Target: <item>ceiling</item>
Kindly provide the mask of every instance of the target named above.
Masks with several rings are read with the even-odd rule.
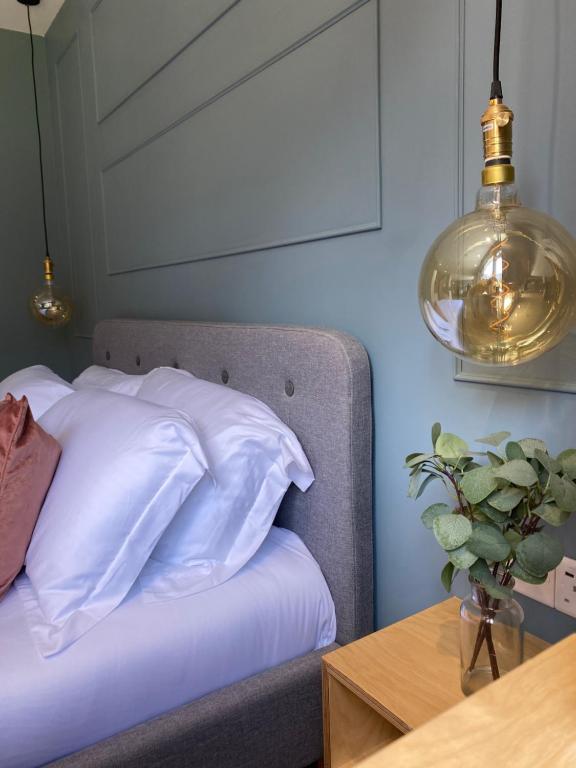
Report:
[[[0,0],[0,28],[14,30],[28,33],[26,7],[15,0]],[[32,27],[34,34],[44,35],[63,4],[65,0],[41,0],[40,5],[31,7],[31,17]]]

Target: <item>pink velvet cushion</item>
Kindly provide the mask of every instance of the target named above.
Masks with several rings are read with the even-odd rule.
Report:
[[[22,568],[27,550],[38,516],[58,463],[61,451],[60,445],[35,422],[25,396],[18,402],[10,393],[0,403],[0,599],[8,590],[12,582]]]

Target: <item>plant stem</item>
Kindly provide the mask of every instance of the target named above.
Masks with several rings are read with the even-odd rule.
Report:
[[[491,612],[489,605],[489,598],[480,592],[480,599],[482,610],[482,618],[479,626],[474,649],[468,670],[472,672],[476,664],[484,639],[486,641],[491,670],[493,679],[498,679],[500,675],[496,653],[492,635]]]
[[[484,640],[486,623],[485,619],[483,618],[480,623],[473,653],[469,667],[470,673],[474,668],[480,652],[482,644]]]
[[[496,653],[493,641],[492,634],[492,628],[491,623],[487,622],[485,632],[488,651],[490,663],[492,674],[494,680],[500,677]]]
[[[467,509],[471,520],[472,518],[472,511],[468,503],[464,501],[463,495],[453,474],[445,469],[439,468],[439,470],[450,482],[454,488],[459,506],[462,514],[465,514]]]

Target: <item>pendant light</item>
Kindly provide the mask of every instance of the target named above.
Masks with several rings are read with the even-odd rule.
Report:
[[[36,124],[37,129],[42,205],[43,224],[45,248],[44,269],[44,283],[32,295],[30,299],[30,308],[35,318],[43,324],[53,328],[62,327],[70,321],[72,312],[72,304],[59,289],[54,281],[53,263],[49,253],[47,222],[46,217],[45,186],[43,163],[42,144],[39,116],[34,54],[34,46],[30,12],[30,6],[37,6],[41,0],[18,0],[18,2],[26,6],[30,43],[32,76]]]
[[[515,186],[515,171],[511,163],[513,113],[503,102],[499,71],[502,0],[496,0],[493,78],[489,104],[481,119],[485,165],[475,211],[461,217],[440,234],[428,252],[421,271],[419,285],[420,308],[427,327],[440,343],[457,355],[477,363],[510,366],[531,360],[552,348],[564,338],[574,321],[576,298],[576,242],[568,232],[549,215],[521,206]]]

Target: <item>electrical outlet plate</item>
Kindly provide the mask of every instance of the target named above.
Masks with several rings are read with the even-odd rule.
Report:
[[[551,571],[546,580],[542,585],[536,585],[530,584],[516,579],[514,590],[519,593],[553,608],[555,607],[555,595],[556,575],[556,571]]]
[[[555,603],[556,609],[571,616],[576,617],[576,560],[564,557],[562,561],[556,570]]]

